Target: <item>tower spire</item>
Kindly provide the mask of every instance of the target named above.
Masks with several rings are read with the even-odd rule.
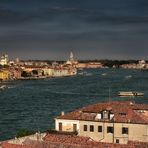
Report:
[[[73,53],[71,51],[70,53],[70,61],[73,61],[74,59]]]

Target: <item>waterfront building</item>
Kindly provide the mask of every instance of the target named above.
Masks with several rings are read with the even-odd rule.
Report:
[[[8,65],[8,56],[9,55],[5,54],[1,56],[0,61],[0,65]]]
[[[81,69],[82,68],[86,68],[87,67],[87,63],[78,63],[76,66],[76,68]]]
[[[13,79],[17,79],[21,78],[22,69],[18,68],[17,70],[17,68],[12,70],[11,71],[13,78]]]
[[[60,68],[54,68],[53,76],[55,77],[68,76],[76,75],[77,73],[77,69],[73,67],[64,67],[66,68],[62,67],[63,68],[58,67]]]
[[[99,62],[91,62],[87,63],[87,68],[102,68],[104,66]]]
[[[76,66],[76,68],[102,68],[104,66],[99,62],[88,62],[86,63],[78,63]]]
[[[140,104],[136,104],[132,102],[128,101],[122,102],[116,101],[114,102],[100,103],[81,108],[72,112],[65,114],[62,111],[62,115],[56,118],[55,119],[55,128],[57,131],[72,132],[77,132],[79,136],[83,136],[91,138],[93,140],[101,142],[115,143],[126,144],[130,141],[148,142],[148,105]]]
[[[15,60],[16,63],[19,63],[20,61],[21,60],[17,57]]]
[[[50,77],[51,75],[51,78],[54,74],[54,69],[52,68],[44,68],[42,69],[45,76],[49,76]]]
[[[23,66],[34,66],[38,67],[39,65],[39,67],[44,66],[48,66],[48,63],[43,61],[34,60],[22,61],[19,60],[19,62],[18,61],[18,58],[17,60],[18,64],[17,62],[18,65]]]
[[[0,80],[9,80],[11,77],[11,73],[9,71],[5,70],[0,70]]]
[[[148,62],[147,64],[145,60],[140,60],[137,64],[133,63],[128,64],[124,64],[120,66],[121,68],[134,69],[148,69]]]
[[[70,57],[68,61],[67,60],[66,65],[70,65],[74,66],[79,63],[78,62],[78,60],[77,62],[74,58],[74,56],[72,52],[70,52]]]

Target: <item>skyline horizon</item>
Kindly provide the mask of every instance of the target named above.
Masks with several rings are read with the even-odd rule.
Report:
[[[14,60],[18,58],[20,59],[18,60],[27,61],[32,60],[36,61],[34,60],[45,61],[67,61],[69,59],[70,55],[71,52],[74,54],[74,60],[82,61],[86,61],[89,60],[87,61],[91,60],[89,61],[93,60],[91,61],[96,60],[111,60],[116,61],[114,60],[121,61],[125,61],[136,60],[134,61],[143,60],[148,61],[148,59],[144,58],[125,58],[127,59],[123,58],[125,59],[115,58],[104,58],[106,57],[102,58],[97,57],[99,58],[88,58],[82,57],[84,58],[78,58],[75,54],[75,52],[70,51],[70,52],[66,53],[65,58],[59,59],[61,58],[53,58],[55,59],[51,58],[50,59],[48,58],[38,58],[34,57],[30,58],[21,58],[17,56],[14,57],[9,54],[9,52],[0,52],[0,57],[5,54],[8,54],[9,58],[9,59]]]

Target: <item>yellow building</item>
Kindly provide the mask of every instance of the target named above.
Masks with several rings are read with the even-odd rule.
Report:
[[[44,75],[49,76],[49,77],[54,75],[54,69],[52,68],[44,68],[42,69],[44,73]]]
[[[0,79],[3,80],[9,80],[10,78],[10,72],[8,71],[0,71]]]
[[[148,142],[148,105],[140,104],[136,104],[132,102],[127,101],[123,102],[116,101],[114,102],[101,103],[97,104],[91,105],[64,115],[65,114],[63,114],[55,119],[55,129],[58,131],[74,132],[77,131],[79,136],[83,136],[88,137],[96,141],[102,142],[115,143],[126,144],[130,141]]]

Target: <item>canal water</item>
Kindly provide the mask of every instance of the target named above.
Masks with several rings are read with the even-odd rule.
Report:
[[[54,128],[54,118],[59,115],[60,115],[61,111],[68,112],[87,105],[99,102],[102,102],[110,100],[131,100],[137,103],[144,103],[148,104],[148,71],[133,70],[115,69],[86,69],[88,70],[79,71],[77,76],[70,77],[54,78],[39,80],[17,81],[5,84],[9,87],[4,90],[0,90],[0,140],[8,139],[15,137],[16,133],[22,129],[26,129],[44,132],[48,129]],[[136,91],[144,93],[144,97],[133,97],[121,98],[117,96],[119,91]]]

